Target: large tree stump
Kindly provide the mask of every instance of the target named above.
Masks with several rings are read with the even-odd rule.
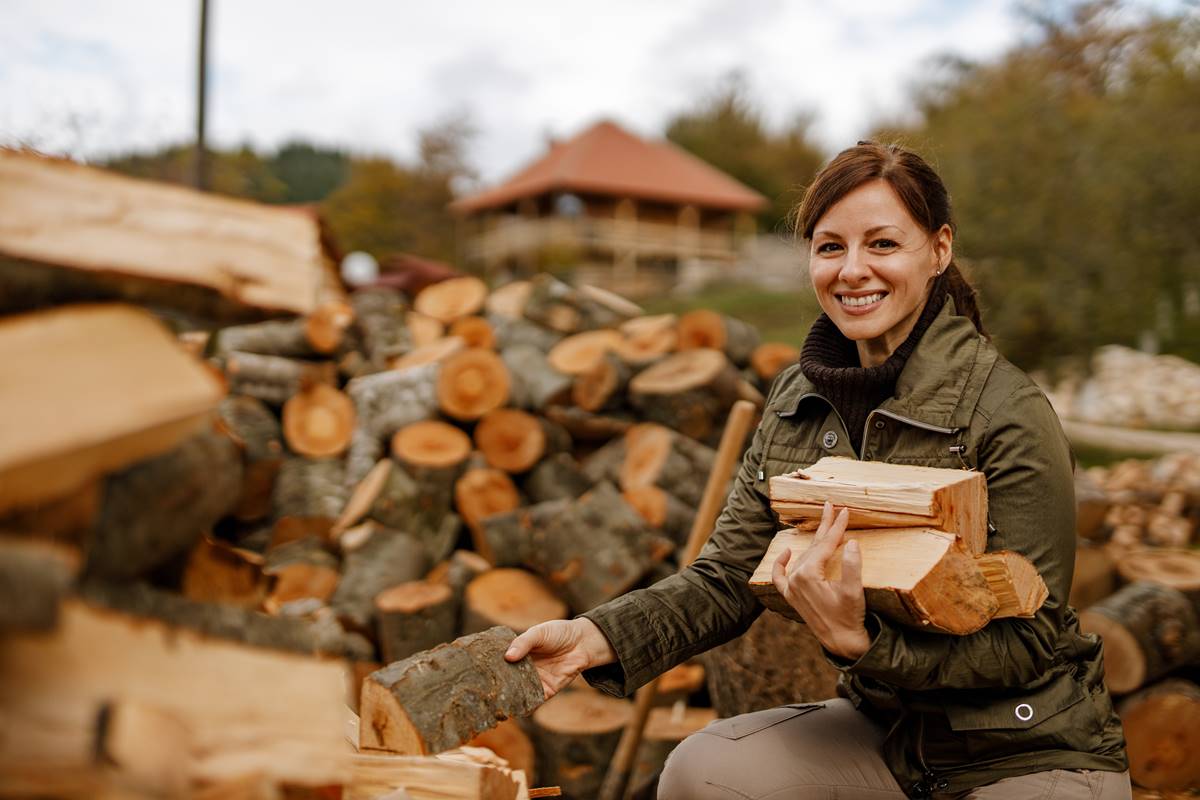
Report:
[[[394,586],[381,592],[375,600],[379,644],[384,662],[392,663],[454,639],[457,631],[458,608],[453,590],[448,584],[423,581],[413,581]]]
[[[393,289],[380,287],[355,291],[350,297],[355,315],[355,324],[361,336],[368,359],[376,369],[382,369],[387,361],[408,351],[413,346],[404,323],[405,303],[401,293]]]
[[[474,437],[476,446],[490,466],[515,474],[527,472],[547,455],[570,449],[571,440],[565,429],[547,420],[517,409],[499,408],[485,413],[475,428]]]
[[[534,346],[518,344],[504,347],[501,352],[501,357],[512,379],[511,401],[514,406],[529,410],[540,411],[552,403],[566,400],[572,385],[572,378],[560,372],[552,366],[543,351]]]
[[[617,355],[608,351],[591,368],[576,375],[572,388],[571,396],[574,403],[585,410],[594,413],[617,408],[624,404],[626,388],[634,370]]]
[[[472,276],[463,276],[430,284],[417,295],[413,305],[415,310],[448,325],[461,318],[475,314],[482,310],[488,293],[487,285],[479,278]]]
[[[506,404],[510,390],[509,372],[501,358],[492,351],[478,348],[464,350],[452,356],[440,365],[436,385],[437,406],[446,415],[460,421],[477,420],[489,411]]]
[[[524,479],[522,487],[533,503],[538,503],[565,498],[572,499],[578,497],[588,490],[592,484],[583,473],[581,466],[570,453],[560,452],[543,459],[529,473]]]
[[[709,348],[724,352],[732,363],[740,367],[747,365],[759,344],[759,333],[750,323],[706,309],[697,309],[681,316],[678,323],[678,349],[684,351],[701,348]]]
[[[541,578],[522,569],[508,568],[496,568],[478,575],[466,586],[463,610],[463,633],[473,633],[499,625],[511,628],[518,633],[522,633],[534,625],[549,620],[567,618],[567,607]]]
[[[715,454],[712,449],[690,438],[653,423],[645,423],[634,426],[626,433],[624,456],[619,472],[619,484],[624,489],[636,489],[647,486],[659,486],[694,507],[698,507],[708,474],[711,470]]]
[[[302,390],[287,400],[283,407],[283,433],[290,449],[296,453],[314,458],[339,456],[348,448],[356,426],[356,416],[353,402],[349,397],[332,386],[318,384]]]
[[[283,462],[282,429],[274,414],[262,401],[247,396],[233,395],[224,399],[218,409],[219,417],[229,433],[242,448],[243,482],[241,493],[232,514],[239,520],[250,521],[262,519],[270,514],[272,505],[271,498],[275,480]]]
[[[1188,680],[1168,679],[1124,699],[1117,706],[1124,730],[1130,764],[1130,777],[1137,785],[1153,789],[1174,790],[1194,789],[1200,782],[1200,760],[1195,756],[1200,750],[1200,687]]]
[[[698,349],[677,353],[640,372],[629,383],[630,398],[633,406],[641,411],[646,420],[661,423],[693,438],[704,439],[715,430],[739,396],[741,377],[736,368],[719,350]]]
[[[466,471],[454,485],[455,507],[470,531],[476,551],[491,563],[496,563],[495,556],[482,532],[483,522],[493,515],[512,511],[520,505],[520,498],[512,479],[503,471],[492,468],[474,468]]]
[[[563,691],[551,698],[533,713],[533,736],[541,783],[561,786],[565,796],[573,798],[596,798],[608,765],[614,754],[622,733],[632,714],[632,703],[589,691]]]
[[[696,514],[696,506],[687,504],[662,488],[652,485],[647,485],[624,490],[622,496],[650,526],[660,531],[679,546],[683,546],[686,542],[691,530]]]
[[[374,526],[364,540],[344,555],[342,578],[331,600],[331,606],[343,622],[360,630],[373,630],[374,598],[382,591],[392,586],[422,578],[428,569],[429,561],[425,547],[414,535],[395,530]]]
[[[1109,597],[1091,606],[1080,614],[1080,626],[1084,631],[1098,634],[1104,639],[1106,684],[1113,693],[1126,693],[1167,674],[1180,666],[1200,663],[1200,622],[1189,598],[1175,589],[1148,581],[1140,581],[1128,585]]]
[[[185,553],[220,519],[234,509],[242,490],[241,456],[231,439],[210,427],[168,453],[142,462],[107,479],[104,490],[103,504],[87,544],[85,573],[91,576],[126,579],[141,576]]]
[[[294,395],[306,387],[318,384],[331,384],[335,382],[337,367],[333,361],[308,361],[284,357],[234,351],[226,354],[221,360],[231,393],[254,397],[275,406],[281,406]]]
[[[821,645],[806,625],[801,625],[776,614],[762,614],[743,635],[702,655],[713,708],[722,718],[792,703],[822,701],[836,696],[838,672],[824,656]]]
[[[368,676],[362,689],[359,747],[406,754],[427,755],[457,747],[506,718],[525,716],[545,701],[541,681],[529,657],[513,665],[504,660],[504,653],[515,636],[512,630],[497,628],[466,636],[388,666]]]
[[[346,498],[342,462],[334,459],[312,459],[293,456],[285,461],[275,482],[273,498],[276,538],[288,539],[310,534],[326,536],[340,513]],[[284,533],[293,530],[304,533]]]

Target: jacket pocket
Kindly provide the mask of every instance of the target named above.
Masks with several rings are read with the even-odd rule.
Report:
[[[815,704],[793,704],[718,720],[705,727],[701,732],[733,740],[741,739],[787,721],[824,707],[823,703]]]
[[[1087,751],[1092,750],[1098,739],[1099,729],[1093,704],[1085,701],[1088,697],[1086,690],[1069,675],[1064,675],[1033,691],[1006,697],[993,697],[990,701],[978,704],[963,702],[946,706],[945,711],[951,730],[964,735],[968,753],[974,758],[979,759],[1044,749]]]

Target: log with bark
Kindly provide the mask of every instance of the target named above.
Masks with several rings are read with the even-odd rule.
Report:
[[[1180,548],[1140,548],[1122,554],[1117,563],[1117,572],[1122,581],[1128,583],[1144,580],[1152,581],[1176,589],[1190,597],[1200,609],[1200,551]]]
[[[845,539],[859,542],[862,564],[862,579],[868,607],[893,621],[918,629],[961,635],[972,633],[984,627],[999,611],[999,603],[973,558],[953,535],[927,528],[898,528],[886,530],[846,531]],[[750,587],[767,608],[799,621],[799,614],[777,591],[771,577],[773,565],[785,548],[791,548],[795,557],[811,547],[814,534],[790,530],[777,533],[750,581]],[[840,578],[843,544],[826,565],[827,578],[835,581]]]
[[[619,328],[623,338],[614,348],[614,352],[626,363],[638,368],[642,368],[658,361],[676,348],[678,337],[676,316],[672,314],[636,317],[621,324]]]
[[[455,607],[458,611],[455,622],[455,631],[462,631],[462,612],[466,588],[474,578],[492,568],[492,564],[476,552],[469,550],[456,550],[451,556],[435,565],[425,577],[426,582],[441,583],[449,587],[453,594]]]
[[[108,473],[162,453],[203,428],[224,394],[221,384],[208,370],[180,349],[169,332],[147,312],[124,306],[90,306],[66,308],[0,320],[0,360],[5,366],[5,378],[0,384],[0,405],[5,415],[5,433],[0,439],[0,514],[65,497]]]
[[[413,347],[411,338],[404,324],[405,302],[402,294],[394,289],[382,287],[374,287],[355,291],[350,298],[355,317],[355,326],[361,339],[368,361],[376,370],[382,369],[389,359],[403,354]]]
[[[508,400],[510,388],[509,372],[501,358],[491,351],[480,348],[471,348],[455,354],[442,363],[438,371],[436,385],[436,396],[439,409],[448,416],[459,421],[470,421],[477,420],[489,411],[505,404]]]
[[[183,573],[181,591],[185,597],[194,601],[229,604],[253,609],[259,607],[266,595],[268,582],[263,572],[264,559],[261,554],[235,546],[223,540],[205,535],[192,549]]]
[[[528,473],[521,486],[534,504],[564,498],[572,499],[580,496],[592,486],[592,482],[586,478],[578,461],[569,452],[559,452],[543,459]]]
[[[1116,563],[1107,549],[1084,542],[1077,546],[1069,603],[1077,609],[1085,609],[1114,593],[1116,589]]]
[[[0,536],[0,636],[13,632],[50,631],[57,625],[60,604],[72,587],[81,568],[82,556],[76,548],[54,542],[5,536]]]
[[[457,747],[506,718],[526,716],[545,701],[540,678],[529,657],[515,663],[506,662],[503,655],[516,633],[500,627],[463,637],[395,663],[371,674],[364,682],[361,701],[360,748],[423,756]]]
[[[552,405],[545,408],[543,412],[546,418],[562,426],[567,431],[574,441],[590,443],[605,442],[624,435],[635,422],[629,414],[593,414],[573,406],[556,406]]]
[[[510,319],[522,318],[525,304],[532,289],[530,281],[516,280],[507,283],[491,291],[485,300],[484,307],[487,315]]]
[[[483,522],[493,515],[512,511],[520,505],[520,496],[510,477],[501,470],[490,468],[473,468],[467,470],[454,485],[455,506],[471,533],[476,552],[492,563],[496,563],[495,556],[482,532]]]
[[[632,703],[593,692],[576,690],[560,692],[533,712],[532,727],[540,782],[561,786],[565,795],[574,798],[596,797],[604,776],[605,769],[612,758],[624,728],[632,713]]]
[[[283,438],[281,426],[274,414],[262,401],[248,396],[232,395],[223,400],[218,409],[219,418],[226,431],[241,448],[243,469],[243,483],[239,499],[232,513],[238,520],[249,521],[264,519],[271,513],[274,482],[283,462]]]
[[[645,485],[622,491],[622,496],[639,514],[647,523],[680,546],[686,542],[696,515],[696,506],[688,504],[669,492],[655,485]]]
[[[705,479],[712,467],[715,451],[691,438],[654,423],[641,423],[632,427],[625,435],[624,457],[618,473],[620,486],[626,490],[655,486],[662,488],[694,507],[698,505],[703,491]]]
[[[736,368],[721,352],[707,349],[697,349],[674,354],[635,375],[628,385],[631,404],[641,412],[646,420],[663,424],[693,438],[704,439],[714,431],[739,396],[741,377]]]
[[[375,601],[379,645],[385,663],[395,662],[453,639],[457,633],[458,607],[453,589],[449,584],[422,580],[403,583],[384,590],[376,596]]]
[[[335,459],[311,459],[297,456],[286,459],[276,479],[273,493],[274,523],[274,541],[280,542],[312,535],[327,537],[345,502],[343,462]]]
[[[414,348],[401,356],[389,360],[388,365],[390,369],[397,371],[403,371],[410,368],[441,363],[467,347],[460,337],[444,337],[439,336],[418,344],[414,344]],[[417,315],[409,313],[410,323]],[[441,324],[434,322],[435,326]]]
[[[418,534],[426,543],[432,559],[438,561],[449,555],[458,536],[459,520],[453,513],[454,485],[465,469],[471,450],[470,438],[457,428],[436,419],[412,424],[398,432],[392,439],[392,454],[417,486],[418,495],[411,508],[409,521],[401,526],[398,519],[395,524]]]
[[[305,317],[300,318],[273,320],[222,328],[208,341],[208,347],[213,354],[221,354],[238,351],[268,355],[303,358],[327,356],[337,351],[342,343],[344,332],[354,320],[354,309],[345,301],[332,301],[324,304]]]
[[[417,295],[413,306],[416,311],[431,317],[444,324],[448,325],[461,318],[470,316],[482,310],[488,293],[487,285],[479,278],[472,276],[463,276],[434,283],[426,287]]]
[[[595,413],[618,408],[624,403],[627,385],[633,374],[633,368],[613,352],[607,352],[588,369],[576,375],[572,386],[571,397],[574,404],[586,411]]]
[[[707,309],[696,309],[685,314],[678,320],[678,349],[683,351],[701,348],[708,348],[724,352],[732,363],[740,367],[746,366],[760,343],[758,331],[747,322]]]
[[[546,355],[550,365],[560,373],[575,378],[592,370],[622,339],[621,334],[614,330],[604,329],[583,332],[566,337],[556,344]]]
[[[1084,631],[1100,635],[1104,641],[1106,686],[1115,693],[1126,693],[1166,675],[1178,667],[1200,663],[1200,620],[1192,601],[1178,590],[1150,581],[1137,581],[1080,613],[1080,626]]]
[[[463,633],[473,633],[497,626],[512,628],[518,634],[541,622],[567,618],[568,608],[543,579],[525,570],[516,568],[495,568],[478,575],[465,588],[463,610]]]
[[[613,327],[642,313],[640,307],[610,292],[593,287],[583,286],[576,288],[570,286],[547,273],[540,273],[530,281],[530,289],[522,310],[525,317],[550,329],[565,334]]]
[[[904,527],[930,527],[958,535],[970,552],[978,554],[986,550],[987,526],[987,491],[984,475],[974,471],[901,465],[826,456],[811,466],[791,474],[772,477],[769,483],[772,508],[784,523],[815,531],[820,520],[825,502],[850,509],[848,528],[853,529]]]
[[[1142,787],[1166,790],[1194,790],[1200,783],[1200,760],[1195,757],[1200,748],[1200,686],[1185,679],[1167,679],[1124,699],[1116,705],[1124,730],[1132,780]]]
[[[294,453],[315,458],[340,456],[348,448],[356,426],[356,416],[353,402],[348,395],[329,385],[317,384],[301,390],[285,402],[282,415],[283,433],[289,447]]]
[[[501,357],[512,379],[511,402],[515,407],[535,411],[543,410],[552,403],[563,401],[569,395],[573,380],[553,367],[542,350],[530,345],[518,344],[502,348]]]
[[[435,363],[402,371],[387,371],[353,379],[346,385],[346,391],[354,401],[358,426],[352,438],[351,445],[346,457],[346,480],[348,488],[356,487],[383,455],[385,440],[407,425],[435,417],[437,413],[436,377],[438,368]]]
[[[358,630],[371,631],[375,612],[374,600],[380,592],[392,586],[422,578],[427,571],[430,562],[425,546],[418,538],[410,534],[373,524],[362,541],[345,553],[341,580],[331,600],[331,606],[344,623]]]
[[[310,361],[279,356],[234,351],[214,359],[222,368],[232,394],[254,397],[274,406],[282,406],[290,398],[307,387],[319,384],[335,384],[337,375],[337,365],[331,361]]]

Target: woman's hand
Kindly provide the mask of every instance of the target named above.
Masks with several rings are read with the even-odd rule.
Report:
[[[826,502],[821,520],[810,549],[795,557],[790,548],[784,551],[773,565],[772,578],[776,589],[801,616],[824,647],[834,654],[850,660],[858,660],[869,648],[870,636],[865,627],[865,599],[861,575],[861,556],[857,540],[846,542],[841,560],[840,578],[832,579],[827,577],[837,565],[832,559],[843,540],[848,520],[848,510],[843,508],[835,517],[830,503]]]
[[[537,624],[515,638],[504,655],[507,661],[514,662],[530,655],[541,680],[546,698],[550,698],[586,669],[610,663],[616,660],[616,655],[607,638],[593,622],[583,617],[572,620],[554,620]]]

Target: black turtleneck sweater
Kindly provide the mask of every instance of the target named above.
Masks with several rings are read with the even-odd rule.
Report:
[[[930,297],[910,334],[882,365],[862,368],[855,342],[846,338],[826,314],[821,314],[813,323],[803,345],[800,360],[801,371],[832,404],[845,422],[855,453],[860,451],[867,415],[894,392],[897,380],[904,366],[925,332],[941,310],[946,292],[944,276],[939,276],[931,288]]]

